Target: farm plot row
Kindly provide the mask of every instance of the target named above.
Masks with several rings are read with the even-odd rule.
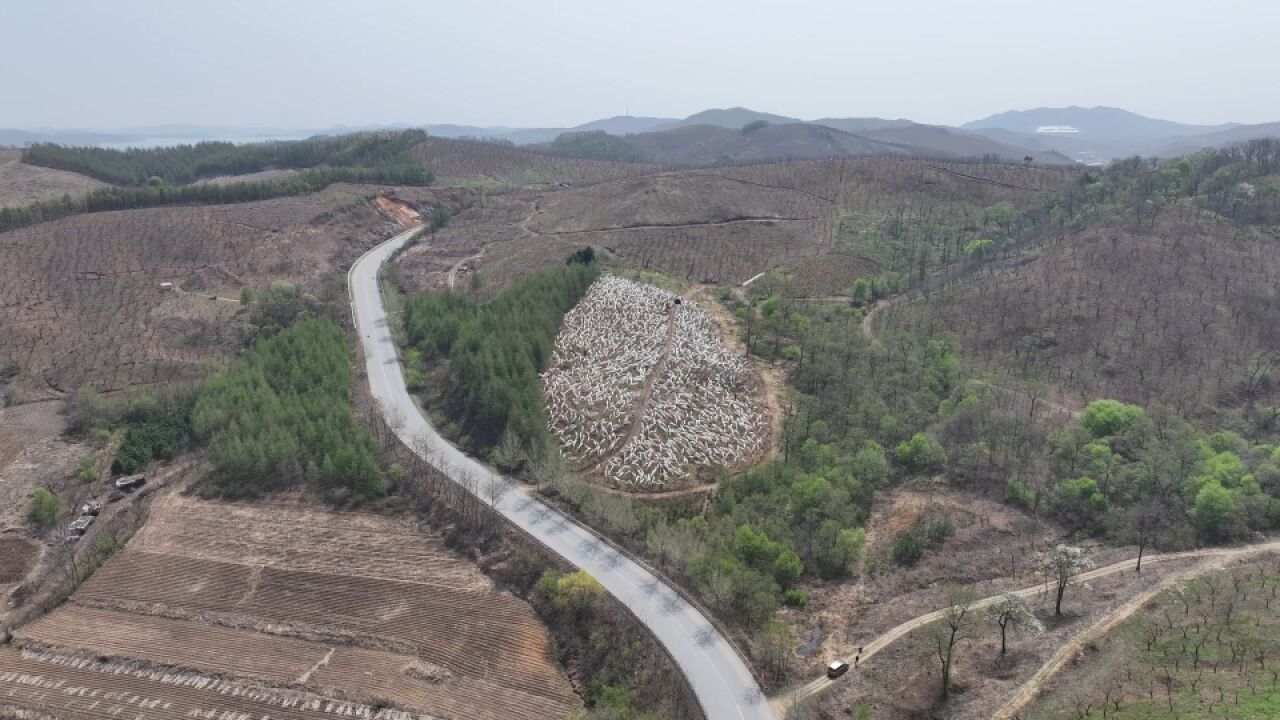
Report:
[[[117,720],[124,717],[134,720],[175,720],[197,718],[224,720],[303,720],[328,717],[367,718],[371,720],[433,720],[429,716],[332,699],[312,694],[279,690],[187,672],[161,671],[124,663],[116,663],[6,647],[0,649],[0,712],[27,718],[56,718],[70,720]]]
[[[254,567],[131,550],[112,559],[79,589],[74,599],[82,604],[175,610],[199,619],[200,615],[229,615],[262,625],[280,624],[299,632],[312,632],[358,640],[361,645],[415,652],[421,658],[459,675],[493,673],[511,688],[555,698],[567,691],[564,680],[549,661],[550,646],[545,629],[527,605],[506,593],[462,591],[434,585]]]
[[[24,628],[14,636],[19,645],[32,648],[75,648],[99,656],[134,659],[161,666],[180,667],[221,677],[255,678],[273,686],[303,686],[324,695],[362,703],[390,700],[400,706],[457,718],[541,718],[566,716],[574,704],[520,691],[480,677],[459,675],[410,655],[320,642],[190,621],[79,606],[72,604]]]
[[[697,468],[733,466],[757,452],[765,438],[764,414],[754,398],[758,383],[745,359],[724,347],[717,326],[707,313],[657,287],[610,275],[595,283],[577,307],[567,314],[543,382],[551,425],[572,459],[587,467],[602,469],[605,480],[628,489],[660,489],[688,481]]]
[[[174,493],[158,498],[153,505],[152,518],[131,543],[130,548],[183,557],[335,575],[348,575],[426,583],[462,590],[487,591],[492,583],[470,563],[448,551],[439,537],[423,533],[411,522],[365,513],[337,513],[298,503],[219,504],[213,512],[209,503]]]

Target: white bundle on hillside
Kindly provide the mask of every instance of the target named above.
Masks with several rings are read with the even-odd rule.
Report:
[[[656,287],[609,275],[595,282],[578,306],[567,314],[548,369],[543,378],[550,423],[570,458],[589,467],[602,464],[605,477],[620,486],[659,489],[686,478],[694,467],[727,467],[745,459],[758,450],[765,436],[765,417],[752,397],[756,381],[746,361],[723,346],[715,323],[705,312]]]

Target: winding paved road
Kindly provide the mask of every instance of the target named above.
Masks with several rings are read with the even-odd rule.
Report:
[[[738,653],[701,612],[643,566],[621,554],[588,529],[538,499],[522,485],[504,479],[442,438],[409,397],[385,313],[378,281],[380,266],[412,236],[416,229],[402,233],[367,252],[351,268],[348,279],[355,325],[360,335],[372,394],[389,417],[402,440],[445,474],[487,501],[489,481],[504,483],[506,489],[495,508],[510,521],[575,566],[592,574],[610,594],[629,607],[667,649],[688,681],[709,720],[777,720],[773,710]]]

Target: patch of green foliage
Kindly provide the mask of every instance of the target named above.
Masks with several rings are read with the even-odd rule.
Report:
[[[912,566],[923,557],[925,550],[941,546],[953,533],[954,529],[950,521],[944,519],[930,522],[922,522],[911,528],[900,532],[896,535],[892,553],[894,561],[899,565]]]
[[[140,417],[130,418],[124,437],[112,462],[112,472],[116,475],[129,475],[141,472],[152,460],[171,460],[186,449],[190,438],[190,425],[186,413],[182,411],[169,413],[156,411]]]
[[[383,495],[387,487],[377,464],[377,450],[371,434],[353,415],[349,397],[353,375],[348,348],[341,328],[326,318],[305,319],[251,347],[229,369],[205,382],[191,415],[196,437],[209,443],[209,455],[214,464],[212,491],[226,497],[253,496],[306,482],[334,501],[369,499]]]
[[[1053,484],[1048,497],[1050,507],[1067,526],[1094,532],[1105,532],[1120,541],[1137,542],[1143,536],[1164,546],[1186,546],[1199,541],[1213,543],[1244,539],[1256,531],[1280,530],[1280,448],[1264,443],[1255,445],[1231,433],[1206,434],[1160,405],[1149,410],[1108,400],[1091,402],[1079,424],[1051,436]]]
[[[61,510],[61,502],[55,494],[46,488],[35,489],[28,510],[28,517],[33,523],[42,528],[47,528],[55,523]]]
[[[1109,436],[1118,435],[1142,419],[1145,411],[1140,407],[1109,399],[1100,399],[1090,402],[1086,409],[1081,420],[1082,426],[1096,437],[1100,438]]]
[[[482,305],[455,293],[427,293],[410,298],[405,309],[404,326],[410,348],[419,352],[429,379],[434,374],[444,379],[438,383],[425,382],[440,394],[432,399],[453,425],[460,443],[475,453],[490,454],[504,436],[511,436],[527,458],[540,457],[551,445],[538,373],[545,367],[564,316],[583,295],[600,272],[594,264],[571,264],[522,280]]]
[[[97,479],[97,474],[96,459],[91,455],[81,458],[77,468],[77,476],[80,481],[87,484],[92,482]]]
[[[647,665],[643,638],[635,630],[636,625],[620,615],[626,612],[604,592],[597,580],[583,570],[564,574],[546,570],[534,586],[529,599],[558,637],[565,638],[561,651],[572,657],[583,671],[584,695],[588,709],[583,720],[656,720],[677,715],[674,695],[668,692],[654,697],[658,684],[643,669]]]
[[[735,307],[750,351],[769,359],[785,358],[790,347],[799,349],[789,367],[794,401],[785,421],[779,458],[723,480],[707,515],[648,523],[642,539],[661,565],[682,576],[721,617],[750,628],[764,628],[780,603],[798,601],[799,595],[787,592],[805,578],[841,578],[853,569],[863,549],[865,524],[875,489],[885,488],[894,476],[933,466],[936,441],[922,436],[918,453],[908,452],[901,463],[890,463],[883,446],[912,445],[913,428],[928,427],[957,390],[960,368],[953,349],[943,341],[920,342],[903,335],[882,347],[868,342],[859,329],[859,314],[845,306],[813,307],[765,291],[763,295]]]

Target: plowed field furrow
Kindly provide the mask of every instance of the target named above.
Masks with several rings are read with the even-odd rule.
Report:
[[[15,638],[22,646],[34,643],[68,652],[75,648],[96,655],[136,659],[159,665],[186,668],[223,677],[255,678],[281,686],[303,684],[314,692],[369,704],[380,698],[394,698],[400,705],[451,717],[544,718],[567,717],[577,705],[576,697],[566,690],[542,696],[536,689],[519,690],[504,679],[504,686],[482,678],[491,669],[482,662],[473,666],[478,678],[434,669],[409,656],[362,648],[344,647],[186,621],[70,605],[22,629]],[[487,708],[478,715],[475,708]]]
[[[79,648],[98,655],[135,658],[157,664],[184,667],[215,673],[259,678],[274,684],[292,683],[325,656],[329,647],[306,641],[185,621],[70,605],[23,628],[15,636],[16,640],[66,648]]]
[[[321,509],[287,504],[222,505],[217,513],[210,513],[206,503],[176,495],[162,498],[163,510],[134,540],[133,548],[203,559],[330,574],[351,575],[434,584],[468,590],[484,590],[492,585],[472,564],[448,551],[438,537],[424,534],[411,523],[365,513],[336,513]]]
[[[374,711],[370,708],[324,699],[274,699],[266,693],[226,683],[198,683],[206,686],[134,676],[125,673],[103,672],[90,668],[53,664],[26,658],[18,651],[0,647],[0,707],[74,720],[120,719],[141,720],[180,720],[186,718],[216,718],[222,720],[300,720],[330,717],[368,717],[377,720],[407,720],[410,714],[396,711]]]
[[[126,717],[147,720],[184,717],[248,720],[371,716],[379,702],[449,720],[537,720],[572,717],[583,705],[553,658],[548,633],[526,602],[500,591],[469,561],[447,549],[439,536],[424,531],[411,520],[357,512],[342,513],[287,500],[257,504],[212,503],[173,494],[156,497],[147,524],[124,550],[107,561],[60,609],[22,629],[15,639],[23,669],[4,681],[5,663],[15,663],[12,649],[0,662],[0,704],[66,718]],[[386,710],[374,720],[408,720]],[[303,701],[331,704],[298,712]],[[58,694],[68,682],[79,688],[65,698]],[[121,703],[121,693],[143,699]]]
[[[423,659],[467,676],[488,672],[504,677],[504,684],[531,692],[543,692],[564,683],[548,660],[551,651],[544,631],[529,607],[510,595],[493,592],[464,592],[436,586],[425,592],[423,585],[362,577],[326,575],[264,568],[255,579],[252,567],[194,559],[176,562],[173,556],[130,550],[106,563],[77,593],[77,599],[105,603],[120,601],[164,605],[188,610],[233,613],[275,622],[303,625],[321,631],[331,629],[413,645]]]
[[[393,654],[359,648],[341,648],[313,679],[318,687],[340,688],[353,683],[372,695],[395,698],[407,707],[429,708],[439,714],[464,718],[477,716],[473,708],[483,707],[496,718],[528,719],[563,718],[571,716],[580,701],[565,687],[557,692],[549,689],[527,688],[516,678],[498,676],[497,671],[478,663],[476,669],[482,673],[489,670],[496,680],[470,676],[454,676],[439,682],[412,676],[405,671],[412,660]]]

